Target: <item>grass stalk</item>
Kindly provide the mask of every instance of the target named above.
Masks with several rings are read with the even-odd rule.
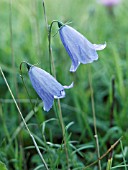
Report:
[[[107,167],[106,170],[111,170],[112,164],[112,158],[110,159],[108,159]]]
[[[13,99],[17,109],[21,117],[22,121],[23,121],[26,128],[31,138],[38,153],[44,165],[46,170],[49,170],[47,165],[43,157],[37,144],[34,137],[33,136],[26,123],[23,116],[17,103],[13,94],[7,81],[1,67],[0,66],[0,70],[4,80],[9,91],[11,95],[12,99]]]
[[[98,159],[98,164],[99,170],[101,170],[101,162],[99,158],[100,158],[100,154],[99,143],[97,131],[96,120],[96,115],[95,111],[94,98],[93,91],[92,82],[91,71],[89,68],[89,80],[90,88],[91,96],[92,110],[93,118],[94,132],[95,134],[94,135],[96,142],[96,147]]]
[[[14,72],[15,75],[15,57],[14,53],[13,40],[13,35],[12,20],[12,0],[10,0],[9,3],[9,13],[10,11],[9,17],[9,21],[10,35],[10,44],[11,52],[12,64],[12,68]],[[14,82],[14,86],[11,86],[14,88],[16,92],[16,96],[18,96],[18,92],[17,83],[16,76],[12,76],[12,82]]]
[[[95,161],[88,165],[84,168],[82,169],[85,170],[94,165],[100,160],[101,160],[111,152],[112,152],[112,151],[117,145],[120,141],[122,137],[120,138],[112,145],[111,146],[102,156],[98,158],[99,159]]]
[[[15,71],[15,60],[13,46],[13,37],[12,33],[13,35],[12,30],[12,0],[10,0],[9,5],[9,10],[10,12],[9,17],[9,21],[10,35],[10,45],[11,49],[12,61],[12,67]]]
[[[121,149],[123,158],[124,165],[124,169],[127,170],[127,167],[125,157],[123,147],[122,141],[120,140]]]
[[[37,12],[38,10],[37,9],[38,5],[38,1],[34,0],[33,2],[32,0],[32,5],[34,13],[35,14],[33,18],[34,25],[34,29],[36,38],[35,37],[36,51],[37,54],[40,64],[42,60],[41,59],[42,56],[41,55],[40,38],[39,24]]]
[[[108,159],[107,166],[106,170],[111,170],[113,158],[112,159],[113,151],[112,152],[111,150],[110,155]]]
[[[43,7],[45,20],[46,26],[48,32],[48,36],[49,50],[49,58],[50,68],[50,72],[56,79],[56,75],[54,61],[52,51],[51,43],[51,39],[52,27],[55,22],[59,22],[55,20],[51,22],[53,23],[50,24],[50,27],[48,24],[46,12],[44,0],[43,1]],[[64,147],[66,156],[67,166],[69,170],[69,158],[67,144],[66,136],[67,136],[66,134],[65,127],[63,119],[61,106],[60,101],[58,98],[58,109],[55,109],[58,111],[58,115],[62,131],[63,139],[64,143]]]
[[[112,89],[112,102],[110,110],[110,129],[113,125],[114,111],[116,101],[115,94],[115,78],[113,75],[111,83]]]

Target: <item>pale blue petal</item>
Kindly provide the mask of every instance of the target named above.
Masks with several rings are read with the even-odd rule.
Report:
[[[49,111],[51,108],[53,104],[54,98],[63,98],[65,97],[65,93],[64,88],[66,88],[62,86],[55,78],[45,71],[37,67],[33,66],[31,68],[30,66],[29,72],[29,76],[34,89],[43,101],[44,105],[44,110]]]
[[[61,40],[64,46],[72,61],[72,64],[70,68],[70,71],[75,72],[78,67],[80,63],[77,58],[77,54],[75,52],[75,48],[76,48],[74,44],[73,42],[72,44],[72,40],[70,36],[70,31],[68,35],[67,33],[68,33],[67,27],[69,26],[64,26],[62,27],[61,27],[59,31]]]
[[[64,85],[64,87],[63,85],[64,89],[69,89],[73,87],[74,86],[74,82],[73,82],[68,86]]]
[[[43,82],[42,84],[40,80],[39,82],[40,76],[39,78],[37,73],[36,72],[37,75],[34,74],[36,73],[33,73],[35,71],[35,67],[31,67],[33,68],[30,68],[29,72],[29,76],[34,89],[35,89],[35,90],[40,97],[43,101],[44,105],[44,109],[45,111],[49,111],[51,108],[53,104],[54,97],[48,92],[45,86],[43,86]],[[34,68],[34,71],[33,70]]]
[[[98,44],[93,44],[96,51],[97,50],[102,50],[106,47],[106,43],[102,44],[100,44],[96,45]]]
[[[77,69],[80,63],[77,58],[73,60],[73,57],[72,60],[71,58],[72,62],[70,69],[70,72],[75,72]]]
[[[100,50],[106,47],[104,46],[106,45],[99,45],[101,46],[95,45],[90,42],[81,34],[77,31],[71,27],[67,25],[63,25],[59,30],[61,40],[64,46],[72,61],[72,65],[71,66],[70,71],[75,72],[78,67],[80,63],[86,64],[89,63],[93,62],[93,61],[98,59],[98,54],[97,54],[96,50]]]
[[[60,96],[58,96],[54,95],[55,100],[56,99],[63,98],[65,97],[65,91],[63,90],[60,91]]]

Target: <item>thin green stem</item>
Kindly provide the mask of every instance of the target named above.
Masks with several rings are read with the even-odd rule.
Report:
[[[0,66],[0,70],[4,80],[11,95],[13,99],[17,109],[20,115],[22,120],[23,120],[25,126],[31,138],[38,153],[44,165],[46,170],[49,170],[47,165],[42,155],[36,142],[34,137],[33,136],[26,123],[23,116],[17,103],[13,94],[7,81],[1,67]]]
[[[112,164],[112,158],[110,159],[108,159],[107,167],[106,170],[111,170]]]
[[[49,25],[48,24],[47,17],[46,13],[45,4],[44,0],[43,0],[42,5],[43,3],[43,8],[45,21],[47,32],[50,32],[48,31],[49,29]]]
[[[0,103],[0,116],[3,123],[3,127],[5,135],[7,136],[7,139],[10,143],[11,140],[9,132],[5,122],[5,120],[2,107],[2,103]]]
[[[66,135],[65,126],[63,120],[62,112],[61,107],[60,101],[58,98],[58,105],[59,119],[62,131],[63,138],[64,142],[64,146],[65,150],[67,163],[68,168],[69,170],[69,159],[67,146]],[[51,61],[51,72],[55,78],[56,76],[55,69],[53,57],[52,53],[51,40],[52,27],[55,22],[59,22],[55,20],[53,21],[52,22],[49,28],[49,37],[48,35],[49,43],[49,54]]]
[[[43,8],[44,16],[46,28],[48,37],[48,43],[49,41],[49,27],[46,13],[45,4],[44,0],[42,0]],[[52,72],[51,69],[51,59],[49,54],[49,62],[50,74]],[[50,49],[50,48],[49,47],[49,49]],[[50,55],[50,52],[49,53]]]
[[[49,46],[48,44],[49,52],[49,60],[50,68],[50,72],[56,79],[56,75],[54,61],[52,52],[51,39],[52,27],[54,23],[58,23],[58,21],[57,20],[53,20],[50,25],[49,27],[48,22],[46,12],[44,0],[43,1],[43,8],[45,20],[45,22],[48,34],[48,40]],[[67,146],[66,135],[65,127],[64,125],[62,113],[60,102],[59,98],[58,101],[58,109],[59,115],[58,115],[62,131],[63,138],[64,142],[64,145],[66,157],[68,169],[69,169],[69,159]]]
[[[120,168],[124,168],[125,166],[128,167],[128,164],[124,165],[121,165],[112,167],[111,170],[115,169],[118,170]]]
[[[12,11],[12,7],[13,3],[12,5],[12,0],[9,0],[9,21],[10,35],[10,46],[11,52],[12,66],[13,72],[14,70],[13,76],[11,76],[12,84],[11,82],[11,87],[14,92],[14,94],[16,97],[17,99],[18,97],[18,88],[17,83],[16,70],[16,66],[15,66],[16,64],[14,51],[13,38],[13,30],[12,17],[13,17],[12,13],[13,15]],[[18,138],[18,140],[21,146],[22,144],[22,137],[21,134]],[[21,118],[18,114],[18,123],[22,122],[21,121]],[[18,102],[19,106],[20,106],[20,105]]]
[[[49,57],[50,67],[51,75],[52,73],[55,78],[56,76],[55,69],[53,56],[52,51],[51,43],[51,39],[52,27],[54,23],[58,23],[58,21],[57,20],[53,20],[50,25],[49,27],[48,34],[49,50]]]
[[[27,66],[27,64],[24,60],[22,63],[21,61],[20,68],[20,75],[24,86],[30,101],[32,108],[33,112],[35,113],[34,107],[30,96],[27,88],[25,84],[22,72],[22,64],[26,64]]]
[[[107,166],[106,170],[111,170],[113,158],[112,159],[113,151],[112,152],[111,150],[110,155],[108,159]]]
[[[90,87],[91,97],[92,109],[93,119],[94,131],[95,135],[94,135],[96,142],[97,153],[98,159],[98,164],[99,170],[101,170],[101,162],[99,158],[100,158],[100,156],[99,143],[97,131],[96,120],[96,115],[95,111],[94,98],[93,91],[92,82],[91,71],[89,68],[89,81]]]
[[[34,33],[35,37],[35,46],[38,59],[41,64],[42,59],[41,50],[42,52],[40,44],[40,33],[39,29],[40,31],[39,26],[38,15],[37,11],[39,11],[37,9],[38,5],[38,1],[34,0],[33,2],[32,0],[32,10],[34,11],[33,20],[33,26],[35,34]]]
[[[127,167],[125,157],[123,147],[122,141],[120,139],[120,142],[122,153],[124,165],[125,170],[127,170]]]
[[[59,119],[62,130],[63,139],[64,141],[64,145],[66,156],[67,164],[69,170],[69,159],[67,146],[66,135],[65,126],[63,120],[62,112],[59,98],[58,101],[58,105]],[[56,76],[55,69],[53,57],[52,52],[51,42],[51,38],[52,28],[53,24],[57,22],[58,23],[57,19],[56,21],[55,19],[54,22],[53,20],[51,24],[50,24],[48,37],[49,43],[49,57],[51,61],[51,73],[52,73],[55,78]]]
[[[55,66],[54,63],[52,51],[51,40],[52,27],[54,23],[58,23],[58,21],[57,20],[53,20],[50,25],[50,27],[48,24],[46,12],[44,1],[44,0],[43,1],[43,6],[45,21],[48,34],[48,39],[49,47],[48,45],[49,49],[49,57],[50,69],[50,73],[56,78]],[[66,135],[65,127],[64,125],[62,113],[60,102],[59,98],[58,101],[58,109],[59,115],[58,115],[62,131],[63,138],[64,142],[64,145],[66,157],[68,169],[69,169],[69,159],[67,146]]]
[[[10,45],[11,51],[12,63],[12,67],[15,75],[15,58],[14,54],[13,41],[13,36],[12,21],[12,0],[10,0],[9,5],[9,10],[10,12],[9,17],[9,21],[10,35]],[[17,94],[18,90],[17,85],[16,76],[12,76],[12,80],[14,83],[14,88],[16,92],[17,97],[18,95],[17,96],[18,92]]]
[[[59,117],[60,123],[62,130],[63,138],[64,142],[64,146],[65,150],[67,163],[68,168],[69,170],[69,160],[68,151],[66,138],[67,134],[65,130],[65,126],[63,120],[62,111],[60,103],[60,101],[58,98],[58,103],[59,113]]]
[[[43,7],[44,15],[46,27],[47,32],[48,36],[48,40],[49,46],[48,45],[49,53],[49,63],[50,67],[49,65],[51,75],[53,73],[54,78],[56,74],[55,75],[55,70],[53,57],[52,52],[51,41],[51,37],[52,27],[55,22],[58,23],[58,21],[57,20],[53,20],[51,24],[50,25],[49,27],[46,13],[45,4],[44,0],[42,1]]]
[[[9,17],[9,21],[10,35],[10,45],[11,49],[12,61],[12,66],[14,70],[15,66],[15,61],[13,47],[13,42],[12,29],[12,0],[10,0],[9,5],[9,10],[10,12]]]

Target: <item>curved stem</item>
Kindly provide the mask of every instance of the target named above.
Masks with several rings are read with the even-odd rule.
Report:
[[[54,23],[58,23],[60,21],[54,20],[52,21],[49,27],[48,26],[46,14],[46,11],[44,5],[44,0],[43,3],[45,17],[45,21],[47,26],[48,35],[48,39],[49,47],[48,45],[49,49],[49,58],[50,68],[50,72],[56,79],[55,67],[53,58],[52,49],[51,42],[51,38],[52,28]],[[58,100],[58,104],[59,118],[60,123],[62,131],[63,138],[64,142],[64,147],[65,149],[67,164],[69,168],[69,161],[68,161],[69,159],[67,146],[66,137],[65,128],[63,120],[62,112],[59,98]]]
[[[24,81],[22,71],[22,64],[26,64],[27,69],[29,70],[32,65],[24,61],[22,63],[21,61],[20,68],[20,74],[22,81],[22,82],[24,86],[30,101],[32,108],[33,112],[35,113],[34,107],[30,96],[27,88]]]
[[[53,57],[52,52],[51,42],[51,38],[52,28],[54,23],[58,23],[58,21],[57,20],[53,20],[50,25],[49,27],[48,34],[49,50],[49,57],[50,69],[50,73],[53,74],[54,77],[56,77],[55,69]]]
[[[69,159],[67,146],[66,135],[65,128],[63,120],[62,112],[61,107],[60,101],[58,98],[58,104],[59,118],[60,123],[62,131],[63,138],[64,142],[64,146],[65,150],[67,163],[68,168],[69,170]],[[50,65],[51,63],[51,73],[53,73],[53,76],[56,77],[55,68],[53,58],[52,51],[51,42],[51,38],[52,28],[53,24],[57,22],[58,24],[58,21],[57,20],[53,20],[51,24],[50,24],[48,37],[49,43],[49,57],[51,61]]]
[[[44,1],[44,0],[43,1],[43,7],[45,19],[46,26],[48,34],[48,41],[49,45],[48,43],[49,53],[49,60],[50,68],[50,72],[56,79],[55,67],[53,58],[52,49],[51,42],[51,38],[52,28],[54,23],[58,23],[60,21],[54,20],[52,21],[50,25],[50,27],[48,24],[46,12]],[[59,98],[58,100],[58,112],[59,112],[58,114],[61,127],[62,131],[63,138],[64,142],[64,145],[66,157],[68,169],[69,169],[69,159],[67,145],[66,137],[65,134],[66,136],[65,128],[63,120],[62,112]]]
[[[44,14],[45,22],[48,36],[49,48],[48,46],[49,50],[49,63],[50,73],[52,74],[53,71],[55,77],[55,70],[53,62],[52,52],[51,43],[51,35],[52,27],[53,23],[57,22],[58,24],[58,21],[57,20],[53,20],[51,24],[50,25],[49,27],[46,13],[45,4],[44,0],[42,0]]]

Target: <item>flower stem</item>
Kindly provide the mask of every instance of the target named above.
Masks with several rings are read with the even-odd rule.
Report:
[[[64,145],[66,157],[68,169],[69,169],[69,160],[68,151],[66,137],[67,136],[66,133],[65,128],[63,120],[61,107],[59,98],[58,100],[58,104],[59,112],[59,117],[60,123],[62,130],[63,137],[64,143]]]
[[[96,142],[97,153],[98,159],[98,164],[99,170],[101,170],[101,162],[99,158],[100,158],[100,157],[99,142],[98,137],[96,123],[96,117],[95,110],[94,99],[93,92],[92,81],[91,72],[89,68],[89,81],[90,87],[91,97],[92,109],[93,119],[94,131],[95,135],[94,135]]]
[[[57,20],[53,20],[50,25],[51,26],[47,26],[48,36],[48,42],[49,46],[48,44],[49,53],[49,57],[50,69],[50,73],[56,78],[55,68],[53,56],[52,51],[51,43],[51,39],[52,27],[54,23],[58,23],[58,21]],[[47,18],[46,20],[45,18],[46,22],[47,22]],[[48,25],[48,24],[49,23],[45,24]],[[46,16],[44,17],[46,18]]]
[[[50,24],[48,32],[48,36],[49,50],[49,59],[50,65],[50,69],[51,75],[52,73],[55,78],[56,78],[55,68],[54,63],[52,51],[51,42],[51,36],[52,28],[54,21]]]
[[[69,169],[69,159],[67,145],[66,137],[65,126],[63,120],[62,112],[59,98],[58,100],[58,105],[59,119],[62,131],[63,138],[64,142],[64,145],[66,157],[68,169]],[[52,22],[49,28],[49,32],[48,36],[49,42],[49,56],[51,57],[49,57],[51,60],[51,72],[56,79],[55,67],[52,53],[51,40],[51,35],[53,23],[57,22],[59,22],[55,20],[53,21]]]
[[[44,15],[46,27],[48,36],[48,40],[49,46],[48,45],[49,53],[49,57],[50,71],[51,75],[53,72],[54,78],[56,74],[55,73],[54,63],[52,54],[51,39],[51,34],[52,26],[54,22],[59,22],[56,20],[52,21],[52,22],[49,27],[46,13],[45,4],[44,0],[42,1],[43,7]]]
[[[36,142],[35,139],[32,134],[27,125],[23,116],[17,103],[12,92],[8,83],[5,77],[1,67],[0,66],[0,70],[5,82],[10,93],[12,97],[12,99],[13,99],[17,109],[21,117],[28,132],[30,136],[31,137],[35,147],[43,163],[46,170],[49,170],[47,165],[42,155]]]
[[[56,75],[54,61],[52,51],[51,43],[51,39],[52,27],[54,23],[58,23],[58,21],[57,20],[53,20],[50,25],[50,27],[48,24],[46,12],[44,0],[43,1],[43,6],[45,21],[48,34],[48,39],[49,47],[48,45],[49,49],[49,58],[50,68],[50,72],[56,79]],[[66,135],[65,126],[63,120],[62,112],[61,107],[60,101],[58,98],[58,111],[59,115],[58,115],[62,131],[63,138],[64,142],[64,145],[66,157],[68,169],[69,169],[69,159],[67,146]]]

